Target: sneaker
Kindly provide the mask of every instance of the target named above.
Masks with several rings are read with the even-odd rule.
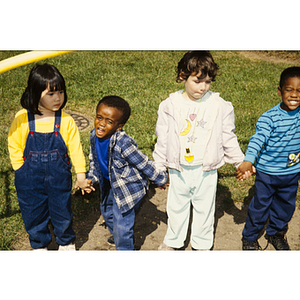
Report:
[[[34,250],[32,251],[47,251],[48,250],[46,246],[45,248],[32,249]]]
[[[276,250],[290,250],[289,243],[288,245],[287,238],[283,235],[285,234],[279,233],[274,234],[276,235],[267,235],[266,233],[265,238],[267,239],[268,243],[270,243],[273,245]]]
[[[68,245],[64,245],[66,246],[59,245],[59,246],[58,250],[61,251],[76,251],[75,244],[70,244]]]
[[[158,250],[161,251],[171,251],[176,250],[174,248],[170,247],[163,243],[159,246]]]
[[[111,245],[115,245],[114,238],[112,234],[107,240],[107,242]]]
[[[257,240],[253,241],[248,241],[243,238],[242,239],[243,244],[242,249],[245,250],[261,250],[261,246],[259,244]]]

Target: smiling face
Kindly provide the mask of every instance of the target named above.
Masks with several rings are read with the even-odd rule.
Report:
[[[107,139],[111,137],[116,131],[121,130],[124,124],[120,124],[120,120],[122,119],[123,113],[118,109],[114,107],[111,107],[103,103],[98,106],[96,117],[94,122],[96,135],[99,138],[103,139]]]
[[[278,87],[278,93],[282,98],[281,108],[286,111],[292,111],[296,109],[300,106],[300,77],[290,77],[288,78],[287,78],[282,87],[282,88]]]
[[[207,77],[201,79],[200,77],[201,73],[196,75],[194,74],[190,75],[187,80],[183,80],[185,85],[185,90],[186,94],[191,101],[195,101],[203,97],[210,88],[212,80],[209,76],[205,76]]]

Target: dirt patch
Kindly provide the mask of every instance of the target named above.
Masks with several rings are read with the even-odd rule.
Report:
[[[299,51],[239,51],[239,54],[245,57],[255,61],[260,60],[264,60],[270,62],[277,63],[281,63],[294,64],[292,63],[299,64],[300,62],[300,55]]]
[[[165,191],[151,187],[148,193],[144,198],[141,206],[137,212],[134,232],[135,238],[135,246],[137,250],[157,250],[159,246],[163,241],[167,228],[167,219],[166,208],[167,190]],[[245,222],[247,213],[248,203],[239,203],[235,204],[226,211],[223,209],[224,205],[217,196],[216,205],[215,230],[215,237],[213,250],[242,250],[242,232]],[[110,235],[109,230],[103,226],[103,219],[99,210],[95,210],[86,221],[75,222],[73,227],[76,233],[76,240],[75,244],[77,250],[115,250],[117,249],[106,241]],[[287,233],[288,242],[292,250],[300,250],[300,236],[299,232],[300,218],[300,212],[298,207],[289,225],[289,229]],[[32,250],[27,237],[15,246],[15,250]],[[262,232],[259,241],[262,248],[266,247],[267,242],[264,236],[264,232]],[[58,246],[53,237],[53,240],[47,249],[51,250],[57,250]],[[188,237],[184,249],[191,250],[188,233]],[[269,245],[267,250],[274,250],[273,246]]]

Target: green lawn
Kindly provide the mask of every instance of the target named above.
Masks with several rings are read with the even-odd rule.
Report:
[[[155,128],[158,106],[161,101],[167,98],[170,93],[183,88],[183,84],[176,83],[175,67],[185,52],[179,51],[80,51],[66,54],[42,61],[54,64],[64,76],[67,86],[68,100],[67,109],[94,116],[96,104],[103,96],[113,94],[123,97],[130,103],[132,110],[132,115],[124,128],[137,142],[140,149],[151,158],[155,140]],[[241,55],[235,51],[212,51],[215,61],[220,65],[220,75],[212,85],[212,90],[220,93],[221,97],[232,102],[235,109],[236,123],[236,131],[242,150],[246,150],[249,139],[255,131],[255,124],[259,116],[265,111],[277,104],[280,100],[277,94],[277,88],[280,74],[284,68],[294,65],[290,63],[277,63],[260,60],[253,61]],[[7,137],[10,125],[16,112],[21,109],[20,98],[26,86],[29,73],[34,64],[29,64],[0,74],[0,155],[0,250],[11,249],[14,242],[26,233],[24,229],[14,186],[14,174],[10,164],[7,146]],[[218,199],[223,203],[226,209],[230,208],[234,202],[244,201],[250,197],[249,191],[254,181],[253,177],[245,182],[238,182],[235,178],[235,169],[230,165],[226,165],[219,170]],[[73,204],[74,219],[78,221],[88,217],[89,213],[99,205],[96,194],[82,197],[76,193],[73,197]],[[89,132],[82,132],[81,136],[84,152],[87,159],[89,150]],[[0,60],[22,53],[19,51],[0,51]],[[299,57],[297,53],[295,64],[299,63]]]

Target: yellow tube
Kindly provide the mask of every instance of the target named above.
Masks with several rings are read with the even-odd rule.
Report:
[[[31,51],[0,61],[0,73],[6,72],[7,71],[27,64],[44,59],[60,55],[71,52],[74,52],[72,51]]]

